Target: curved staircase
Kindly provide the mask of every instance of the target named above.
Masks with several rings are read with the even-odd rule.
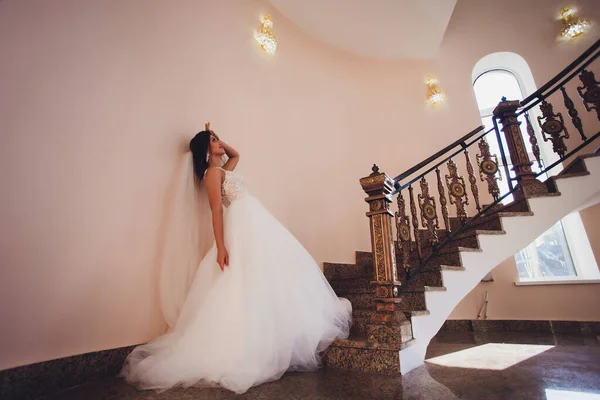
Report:
[[[590,144],[597,146],[600,133],[597,126],[593,128],[596,133],[588,137],[580,130],[583,142],[569,153],[560,154],[560,159],[541,172],[548,173],[561,162],[572,160],[560,173],[541,182],[542,173],[534,174],[530,168],[515,169],[515,186],[501,198],[497,192],[491,205],[482,206],[474,217],[450,217],[446,211],[443,218],[438,218],[438,211],[448,204],[438,168],[464,151],[473,196],[477,197],[486,188],[474,189],[467,148],[501,132],[497,126],[478,136],[481,129],[474,131],[393,180],[375,167],[373,174],[360,180],[368,196],[373,252],[356,252],[356,264],[324,263],[324,273],[338,295],[349,299],[353,306],[353,325],[349,339],[336,341],[323,354],[324,366],[390,374],[405,373],[423,363],[427,346],[455,307],[494,267],[529,244],[566,215],[600,202],[600,147],[584,155]],[[577,74],[584,85],[578,92],[586,111],[596,111],[600,122],[600,88],[589,79],[589,66],[600,53],[600,40],[560,74],[529,98],[519,102],[502,101],[495,114],[506,136],[513,135],[506,150],[514,166],[533,165],[518,147],[525,148],[517,117],[526,114],[530,144],[535,147],[528,112],[535,106],[549,102],[548,98],[560,89],[563,96],[567,96],[563,89]],[[438,191],[437,202],[422,184],[433,171],[437,172]],[[394,215],[389,208],[393,196],[399,194],[398,211]],[[458,193],[468,191],[469,185],[458,175]],[[562,117],[545,113],[542,122],[562,121]],[[405,214],[403,194],[409,192],[410,206],[409,216]],[[414,201],[412,183],[421,183],[421,194]],[[402,186],[400,181],[424,169],[428,170]],[[564,102],[575,126],[578,112],[573,112],[565,98]],[[501,201],[512,193],[516,200],[504,206]],[[551,135],[551,129],[542,125],[542,135]],[[448,196],[457,187],[448,184]],[[433,204],[434,213],[427,210],[427,203]],[[445,229],[440,229],[439,219],[445,221]],[[391,226],[397,231],[394,238]],[[460,206],[455,213],[461,215]],[[478,158],[485,159],[483,152]]]

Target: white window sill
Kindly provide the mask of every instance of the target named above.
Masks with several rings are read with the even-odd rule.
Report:
[[[558,285],[581,284],[600,284],[600,279],[595,279],[575,278],[577,279],[547,280],[525,280],[514,282],[515,286],[528,286],[551,285]]]

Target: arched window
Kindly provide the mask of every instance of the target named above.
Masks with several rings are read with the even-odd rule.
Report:
[[[473,71],[473,86],[482,122],[486,130],[493,127],[492,117],[494,109],[498,104],[503,96],[510,100],[521,100],[536,90],[531,71],[523,58],[513,53],[496,53],[485,57],[478,62]],[[524,249],[515,255],[516,262],[520,280],[551,280],[578,277],[578,270],[575,266],[568,241],[568,233],[562,220],[552,227]],[[496,137],[489,137],[490,150],[499,155],[499,147]],[[501,195],[509,191],[507,179],[500,182]],[[550,153],[542,148],[542,157]],[[525,119],[521,118],[521,126],[525,127]],[[529,154],[531,160],[535,160],[534,154]],[[524,142],[529,143],[528,138],[524,136]],[[506,199],[505,203],[512,201],[511,197]],[[526,131],[522,128],[522,133],[526,136]],[[581,220],[577,214],[579,222],[582,228]],[[501,134],[502,142],[506,141]],[[546,160],[554,158],[550,155]],[[537,163],[532,168],[537,169]],[[502,146],[507,149],[505,142]]]

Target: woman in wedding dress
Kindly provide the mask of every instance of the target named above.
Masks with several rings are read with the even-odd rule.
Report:
[[[174,206],[185,204],[191,215],[178,215],[179,230],[184,224],[194,248],[206,253],[198,264],[192,265],[194,256],[179,243],[169,245],[163,256],[160,287],[162,310],[169,327],[166,334],[134,349],[127,359],[120,375],[129,382],[145,389],[167,389],[178,385],[187,386],[217,385],[238,393],[243,393],[253,386],[280,378],[287,371],[309,371],[320,367],[319,353],[335,340],[348,336],[351,319],[351,307],[349,301],[337,297],[314,260],[298,241],[246,190],[241,176],[234,171],[240,154],[220,140],[207,123],[205,130],[197,134],[190,143],[192,159],[186,158],[182,187],[194,187],[175,199]],[[197,236],[198,231],[203,234],[204,248]]]

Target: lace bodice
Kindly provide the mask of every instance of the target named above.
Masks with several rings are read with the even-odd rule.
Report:
[[[229,171],[222,169],[225,174],[225,178],[222,184],[222,203],[227,207],[234,201],[244,196],[246,192],[246,190],[242,176],[235,172]]]

